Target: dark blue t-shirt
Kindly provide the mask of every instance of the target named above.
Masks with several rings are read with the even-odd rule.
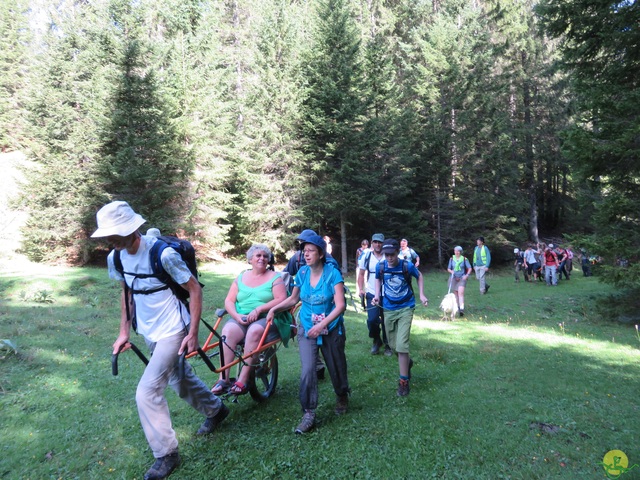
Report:
[[[411,287],[404,278],[403,269],[403,262],[407,262],[408,271],[409,275],[418,279],[420,274],[418,270],[412,263],[405,260],[399,260],[397,265],[392,268],[388,266],[387,260],[382,260],[376,267],[376,279],[381,279],[381,266],[384,265],[384,279],[382,279],[382,290],[383,300],[382,305],[385,310],[398,310],[409,307],[415,307],[415,297]]]

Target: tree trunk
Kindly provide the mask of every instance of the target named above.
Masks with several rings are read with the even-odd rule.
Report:
[[[348,263],[347,240],[347,231],[346,222],[344,218],[344,213],[341,213],[340,220],[341,242],[341,271],[343,276],[347,274],[348,270]]]

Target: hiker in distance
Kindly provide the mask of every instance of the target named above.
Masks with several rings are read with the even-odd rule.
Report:
[[[481,294],[487,293],[490,287],[486,282],[486,274],[489,269],[491,261],[491,255],[489,250],[484,243],[484,237],[480,236],[476,240],[477,245],[474,251],[473,260],[473,265],[479,284],[479,289]]]
[[[141,424],[150,448],[156,460],[144,476],[144,480],[155,480],[164,478],[171,474],[180,463],[177,437],[172,425],[165,390],[168,385],[184,400],[206,418],[197,433],[201,435],[210,433],[228,416],[229,410],[194,373],[187,361],[182,379],[178,372],[179,356],[184,352],[188,353],[198,350],[198,331],[202,309],[202,293],[201,286],[179,254],[169,246],[162,251],[160,260],[164,269],[176,283],[190,293],[189,310],[177,299],[172,290],[153,275],[151,254],[152,246],[159,240],[154,236],[141,235],[137,229],[146,221],[124,201],[114,201],[101,208],[97,213],[98,229],[92,234],[92,238],[105,238],[114,247],[107,259],[109,277],[127,286],[121,293],[121,314],[119,335],[113,345],[114,355],[128,348],[133,318],[137,321],[137,333],[143,336],[152,354],[138,384],[135,397]],[[124,272],[120,273],[116,268],[114,258],[117,250]]]
[[[467,280],[472,270],[471,266],[467,258],[462,255],[463,250],[461,246],[456,246],[454,249],[454,254],[449,261],[448,266],[448,271],[451,275],[450,282],[450,289],[455,295],[458,307],[458,312],[460,316],[464,316],[464,310],[465,306],[464,297],[464,293],[466,286]]]

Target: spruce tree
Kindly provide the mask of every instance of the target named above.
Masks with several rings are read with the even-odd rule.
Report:
[[[2,151],[20,148],[25,142],[24,119],[24,101],[22,97],[25,87],[25,78],[28,67],[27,56],[29,37],[28,29],[27,2],[22,0],[8,2],[0,2],[0,70],[2,74],[0,78],[0,147]]]
[[[360,36],[346,0],[322,0],[318,6],[315,27],[303,69],[306,92],[302,107],[301,140],[306,161],[299,166],[298,173],[305,183],[300,191],[300,201],[308,223],[324,232],[340,231],[344,239],[347,235],[346,226],[356,219],[361,210],[361,205],[370,193],[369,187],[358,174],[361,164],[359,134],[362,125],[363,103],[361,96],[362,77],[360,51]]]
[[[98,162],[99,188],[105,198],[126,200],[147,219],[148,223],[167,233],[174,233],[184,228],[185,194],[188,179],[192,169],[192,160],[181,144],[181,140],[167,117],[167,113],[158,95],[154,73],[143,63],[144,47],[137,38],[126,39],[121,65],[120,83],[113,96],[111,114],[103,130]]]
[[[105,103],[109,94],[109,79],[112,72],[110,60],[114,46],[104,31],[104,13],[99,6],[83,5],[76,9],[66,8],[54,9],[46,29],[32,47],[36,53],[29,73],[28,86],[25,97],[30,138],[30,158],[36,165],[25,172],[28,180],[23,192],[23,201],[30,214],[23,231],[23,251],[34,261],[85,263],[94,247],[87,238],[95,225],[96,182],[95,161],[99,145],[97,139]]]

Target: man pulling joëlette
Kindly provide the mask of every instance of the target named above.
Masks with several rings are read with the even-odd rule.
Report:
[[[198,330],[202,308],[202,291],[200,285],[178,253],[171,247],[164,249],[160,260],[166,272],[179,284],[190,293],[190,313],[170,289],[157,278],[140,276],[152,274],[150,251],[157,238],[140,234],[138,228],[146,221],[124,201],[115,201],[104,206],[97,213],[98,228],[91,236],[95,238],[105,237],[114,248],[108,256],[108,269],[110,278],[120,282],[127,282],[133,300],[125,298],[125,289],[121,295],[121,315],[119,335],[112,347],[114,355],[127,348],[134,314],[137,322],[137,332],[143,336],[152,355],[137,386],[136,399],[140,421],[148,443],[156,460],[144,476],[144,480],[156,480],[170,475],[180,462],[176,434],[172,427],[168,404],[164,393],[168,384],[184,400],[207,418],[196,433],[201,435],[210,433],[228,416],[229,410],[194,373],[190,366],[186,363],[183,377],[178,374],[179,354],[198,350]],[[115,250],[119,251],[125,276],[116,270],[114,259]],[[127,300],[135,313],[128,315],[126,305]]]

